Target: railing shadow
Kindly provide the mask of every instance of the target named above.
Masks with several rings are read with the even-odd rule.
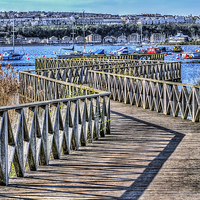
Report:
[[[157,157],[156,157],[151,161],[143,172],[124,193],[119,199],[125,199],[138,200],[140,197],[148,187],[152,181],[158,173],[162,167],[164,163],[165,163],[175,150],[184,137],[185,135],[181,133],[163,127],[155,124],[151,123],[129,116],[113,111],[111,111],[112,114],[116,114],[125,118],[127,118],[149,126],[152,126],[161,130],[163,130],[171,133],[175,135],[174,136],[167,145],[159,154]]]

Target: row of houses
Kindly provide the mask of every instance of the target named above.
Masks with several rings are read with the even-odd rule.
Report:
[[[133,16],[123,17],[117,16],[111,17],[113,16],[106,17],[102,16],[94,17],[90,17],[81,15],[77,19],[73,16],[67,17],[33,17],[13,18],[14,19],[9,18],[5,19],[5,18],[0,19],[0,26],[4,27],[7,26],[13,26],[13,22],[15,26],[19,27],[28,26],[39,26],[60,25],[66,25],[75,23],[75,24],[79,25],[86,24],[90,25],[91,24],[105,24],[109,25],[114,24],[120,24],[125,23],[129,24],[131,23],[144,24],[142,25],[149,24],[154,24],[177,23],[185,23],[196,24],[200,24],[200,18],[198,17],[195,19],[191,16],[186,17],[182,16],[158,16],[152,17],[140,16]]]
[[[75,18],[74,17],[56,18],[46,18],[48,17],[42,18],[37,17],[35,18],[24,18],[6,19],[0,19],[0,26],[4,27],[9,26],[13,26],[13,24],[14,22],[14,26],[18,27],[29,26],[39,26],[56,25],[60,25],[73,24],[75,22]]]
[[[149,17],[139,18],[127,19],[126,23],[132,23],[143,24],[143,25],[147,24],[148,25],[153,24],[157,25],[156,24],[175,23],[188,23],[195,24],[193,23],[200,24],[200,18],[198,18],[195,20],[191,17],[186,17],[180,16],[178,17],[168,16],[166,17]]]
[[[107,36],[103,38],[102,37],[101,35],[97,34],[91,34],[85,37],[85,39],[84,38],[83,36],[78,36],[74,38],[74,43],[79,44],[84,44],[84,39],[87,44],[94,43],[98,44],[102,43],[106,44],[119,43],[137,43],[141,42],[141,35],[137,33],[133,33],[127,37],[123,34],[117,38],[113,36]],[[40,44],[38,43],[47,44],[72,44],[73,42],[73,38],[66,36],[60,39],[54,36],[51,37],[47,39],[41,39],[37,37],[32,37],[26,38],[19,35],[18,35],[16,39],[15,38],[15,43],[20,44]],[[159,33],[153,33],[150,38],[146,37],[142,37],[142,41],[146,41],[152,43],[158,43],[163,42],[167,39],[166,38],[165,34]],[[170,42],[185,42],[190,40],[190,38],[186,35],[181,34],[183,33],[179,33],[175,36],[172,36],[168,38],[169,43]],[[0,38],[0,44],[12,44],[12,38]]]

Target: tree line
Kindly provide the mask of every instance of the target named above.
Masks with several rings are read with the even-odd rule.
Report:
[[[41,26],[19,27],[15,27],[15,35],[21,35],[25,37],[38,37],[41,39],[48,38],[52,36],[57,36],[55,37],[61,38],[65,36],[72,36],[73,30],[76,36],[83,36],[83,26],[79,25],[75,26],[74,28],[70,25],[55,25],[53,26]],[[196,24],[188,24],[173,23],[169,24],[149,25],[142,25],[142,32],[145,37],[150,37],[152,33],[162,33],[166,35],[166,37],[173,35],[175,35],[181,31],[184,35],[188,35],[190,37],[194,37],[198,35],[200,36],[200,25]],[[115,24],[113,25],[85,25],[84,30],[85,28],[85,36],[92,34],[98,34],[102,36],[102,38],[106,36],[111,36],[118,37],[123,34],[127,37],[132,33],[136,33],[141,34],[141,25],[133,24],[125,24],[119,25]],[[5,27],[0,27],[0,37],[6,37],[4,36],[10,37],[13,33],[12,27],[10,25]]]

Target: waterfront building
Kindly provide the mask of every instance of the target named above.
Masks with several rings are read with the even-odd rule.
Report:
[[[123,33],[122,35],[118,37],[116,42],[119,43],[127,43],[127,40],[125,35]]]
[[[97,34],[91,34],[87,36],[86,35],[86,39],[85,37],[87,43],[101,43],[102,39],[101,35]]]
[[[48,43],[54,44],[59,43],[59,39],[57,37],[53,36],[49,38]]]
[[[7,42],[6,38],[4,37],[0,37],[0,46],[2,44],[6,44]]]
[[[151,34],[150,38],[150,42],[153,43],[158,43],[166,41],[165,40],[165,34],[161,33],[155,33]]]
[[[25,37],[26,43],[34,44],[39,43],[40,43],[41,39],[40,41],[40,38],[36,37],[27,37],[26,39]]]
[[[69,36],[65,36],[61,38],[61,43],[69,43],[71,39]]]
[[[132,33],[132,34],[128,36],[128,42],[131,43],[139,43],[140,41],[140,35],[137,33]]]
[[[45,44],[49,43],[48,42],[48,39],[42,39],[40,42],[40,43]]]
[[[181,31],[180,34],[179,32],[176,36],[172,36],[168,38],[168,42],[171,43],[176,43],[185,42],[189,41],[189,36],[187,35],[183,35]]]
[[[78,44],[84,43],[84,37],[82,36],[79,36],[75,37],[75,43],[80,43]]]
[[[103,38],[103,43],[115,43],[117,39],[115,38],[117,37],[111,36],[107,36]]]

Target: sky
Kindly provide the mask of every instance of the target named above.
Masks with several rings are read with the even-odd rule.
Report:
[[[0,11],[45,11],[76,12],[82,12],[83,10],[87,13],[103,13],[124,15],[125,14],[139,14],[143,13],[154,14],[156,13],[164,15],[166,14],[177,15],[181,15],[186,16],[191,14],[194,16],[200,16],[200,0],[0,0]]]

